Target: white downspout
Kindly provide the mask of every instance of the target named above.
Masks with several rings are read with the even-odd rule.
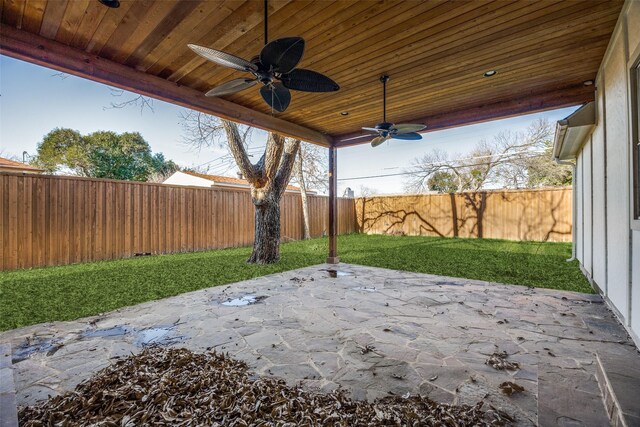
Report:
[[[570,258],[565,261],[570,262],[575,261],[577,256],[576,244],[576,240],[578,224],[577,217],[577,197],[576,184],[577,166],[577,162],[573,162],[564,160],[560,160],[554,157],[555,162],[560,165],[568,165],[572,166],[572,254],[571,258]]]

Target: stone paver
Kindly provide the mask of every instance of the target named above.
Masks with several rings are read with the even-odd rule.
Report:
[[[280,376],[292,383],[301,382],[311,388],[327,391],[343,386],[357,399],[372,399],[393,393],[402,395],[419,393],[444,402],[475,403],[482,399],[515,415],[519,425],[607,425],[608,421],[596,379],[596,352],[601,355],[622,349],[634,351],[633,345],[599,296],[497,284],[352,265],[342,264],[336,267],[343,273],[331,278],[326,270],[336,266],[320,265],[167,298],[76,321],[36,325],[0,334],[0,341],[12,343],[18,405],[25,405],[69,389],[110,363],[150,344],[181,346],[197,351],[216,349],[246,361],[257,373]],[[500,371],[484,363],[495,352],[507,352],[507,361],[519,363],[519,369]],[[524,387],[524,392],[507,396],[500,391],[500,384],[509,380]],[[258,303],[242,306],[228,306],[221,303],[248,295],[258,296]]]
[[[0,343],[0,427],[18,427],[15,391],[11,360],[11,351],[9,343]]]
[[[627,350],[614,353],[599,354],[597,362],[597,376],[601,392],[604,396],[605,406],[613,426],[640,427],[640,360],[634,351]]]

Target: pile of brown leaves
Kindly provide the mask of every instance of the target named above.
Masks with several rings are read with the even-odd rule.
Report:
[[[474,406],[456,406],[436,403],[425,397],[414,396],[406,397],[392,396],[373,402],[351,400],[344,391],[323,394],[289,386],[282,380],[274,378],[259,378],[250,373],[246,364],[219,353],[194,353],[185,349],[167,349],[155,347],[146,349],[139,354],[119,361],[99,372],[90,379],[78,385],[76,390],[19,410],[20,425],[27,426],[60,425],[77,426],[97,425],[104,426],[128,426],[151,425],[191,426],[196,425],[219,426],[379,426],[491,426],[508,424],[511,418],[493,408],[483,411],[481,402]]]

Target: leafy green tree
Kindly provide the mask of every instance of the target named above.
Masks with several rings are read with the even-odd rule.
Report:
[[[86,136],[91,150],[89,154],[90,164],[90,176],[98,178],[106,178],[137,181],[146,181],[149,174],[153,172],[152,157],[151,150],[148,144],[139,133],[124,133],[119,135],[109,131],[99,131]]]
[[[535,157],[527,160],[527,171],[528,187],[561,186],[570,186],[572,183],[572,167],[565,165],[559,165],[552,160],[553,142],[549,139],[544,142],[544,156]]]
[[[58,128],[45,135],[38,147],[37,154],[34,163],[51,173],[58,171],[65,168],[78,175],[88,177],[140,181],[145,181],[153,174],[167,174],[178,169],[174,162],[165,160],[164,156],[160,153],[153,154],[149,145],[138,132],[129,132],[120,134],[110,131],[98,131],[84,136],[75,130]]]
[[[151,161],[152,167],[155,173],[165,176],[169,175],[179,170],[181,168],[171,160],[166,160],[162,153],[157,153],[152,156]]]
[[[87,151],[84,138],[78,131],[62,128],[56,128],[47,134],[38,146],[36,158],[31,162],[50,173],[54,173],[64,166],[83,176],[89,176],[88,168],[89,162],[87,156]]]
[[[458,189],[458,180],[454,174],[450,172],[443,171],[439,171],[432,174],[429,178],[427,182],[427,186],[431,191],[435,191],[439,193],[455,193]]]

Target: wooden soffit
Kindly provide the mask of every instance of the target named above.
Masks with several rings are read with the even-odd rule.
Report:
[[[244,74],[209,63],[187,48],[187,42],[212,47],[249,59],[259,52],[263,44],[263,1],[248,0],[122,0],[119,9],[107,8],[96,0],[3,0],[0,33],[0,53],[212,114],[320,144],[341,146],[367,142],[359,128],[381,122],[382,111],[380,74],[389,73],[387,111],[389,121],[426,123],[433,130],[587,102],[593,99],[593,86],[584,86],[583,81],[594,80],[623,3],[611,0],[568,1],[560,0],[469,1],[269,0],[269,39],[287,36],[304,36],[307,50],[300,66],[327,74],[342,86],[339,92],[320,94],[295,92],[288,111],[273,116],[255,88],[223,98],[207,98],[201,95],[211,87]],[[489,69],[498,71],[492,78],[482,77]]]

